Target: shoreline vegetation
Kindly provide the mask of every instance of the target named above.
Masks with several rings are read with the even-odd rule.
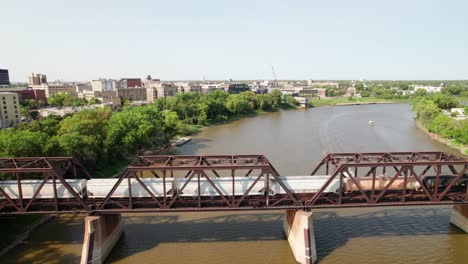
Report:
[[[464,156],[468,155],[468,119],[463,119],[459,120],[455,119],[453,113],[449,116],[443,113],[442,110],[450,111],[453,108],[460,107],[460,101],[463,101],[467,98],[458,98],[442,93],[436,93],[418,97],[413,100],[413,110],[416,114],[416,126],[432,138],[432,139],[442,143],[458,151]],[[468,111],[468,106],[464,106],[465,116]]]
[[[342,98],[318,99],[314,99],[310,101],[311,107],[330,106],[338,106],[355,105],[378,104],[387,104],[406,103],[410,103],[412,99],[404,98],[400,98],[388,99],[373,97],[364,97],[360,98],[352,97],[340,97]]]
[[[125,106],[117,111],[113,111],[109,108],[82,110],[76,113],[62,117],[52,116],[27,123],[22,123],[16,128],[9,128],[0,130],[0,156],[5,157],[50,156],[72,156],[79,159],[95,177],[109,177],[118,173],[119,169],[129,165],[131,156],[157,152],[167,147],[174,138],[191,135],[198,132],[201,128],[267,112],[272,112],[282,109],[296,109],[299,104],[292,96],[284,96],[278,89],[268,94],[258,94],[248,91],[237,94],[230,94],[217,90],[207,94],[193,93],[176,94],[176,96],[159,98],[152,103],[140,106]],[[0,180],[10,179],[12,175],[0,174]]]
[[[433,140],[441,143],[455,150],[459,151],[459,153],[466,157],[467,155],[468,157],[468,145],[463,145],[452,140],[444,138],[440,135],[431,132],[426,128],[417,120],[415,120],[415,123],[418,129],[419,129]]]

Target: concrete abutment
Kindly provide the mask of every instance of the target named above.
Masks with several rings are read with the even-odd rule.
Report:
[[[451,212],[450,223],[456,226],[462,230],[466,233],[468,233],[468,204],[459,204],[454,206]]]
[[[283,224],[283,228],[288,240],[290,246],[297,262],[303,264],[309,264],[316,263],[317,259],[314,231],[313,220],[313,213],[302,210],[286,210],[284,219]]]
[[[121,235],[122,231],[121,214],[104,214],[106,215],[92,216],[85,216],[85,230],[82,253],[80,264],[101,264],[109,254]]]

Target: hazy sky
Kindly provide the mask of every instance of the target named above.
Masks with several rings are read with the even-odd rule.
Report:
[[[24,81],[31,72],[46,73],[49,80],[88,80],[98,78],[144,77],[149,74],[164,80],[186,79],[201,80],[204,75],[206,79],[272,79],[271,65],[274,65],[278,79],[468,79],[468,0],[401,0],[323,1],[248,0],[224,1],[220,0],[164,1],[88,1],[44,0],[38,1],[0,0],[0,68],[9,68],[12,81]]]

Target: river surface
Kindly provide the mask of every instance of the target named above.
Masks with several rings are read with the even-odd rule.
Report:
[[[265,154],[279,172],[284,175],[307,175],[324,155],[329,152],[439,151],[456,152],[442,144],[433,141],[416,127],[410,106],[405,104],[389,105],[337,106],[270,113],[204,129],[189,143],[174,150],[176,154]],[[279,211],[253,212],[138,214],[124,216],[124,233],[106,261],[110,263],[180,263],[203,264],[228,263],[295,263],[293,255],[283,234],[282,223],[283,212]],[[450,207],[445,206],[422,207],[322,210],[315,212],[315,234],[318,256],[321,263],[468,263],[468,235],[449,224]],[[60,216],[55,220],[34,231],[28,241],[1,259],[1,263],[79,263],[84,226],[82,216]],[[368,126],[368,120],[374,120],[375,126]]]

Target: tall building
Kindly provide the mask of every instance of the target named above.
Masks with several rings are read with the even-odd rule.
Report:
[[[28,85],[31,86],[35,86],[45,84],[47,84],[47,79],[46,75],[42,74],[38,74],[32,73],[31,77],[28,77]]]
[[[14,127],[20,122],[21,118],[20,112],[19,97],[17,93],[7,92],[0,92],[0,128]]]
[[[9,72],[7,69],[0,69],[0,85],[10,85]]]

